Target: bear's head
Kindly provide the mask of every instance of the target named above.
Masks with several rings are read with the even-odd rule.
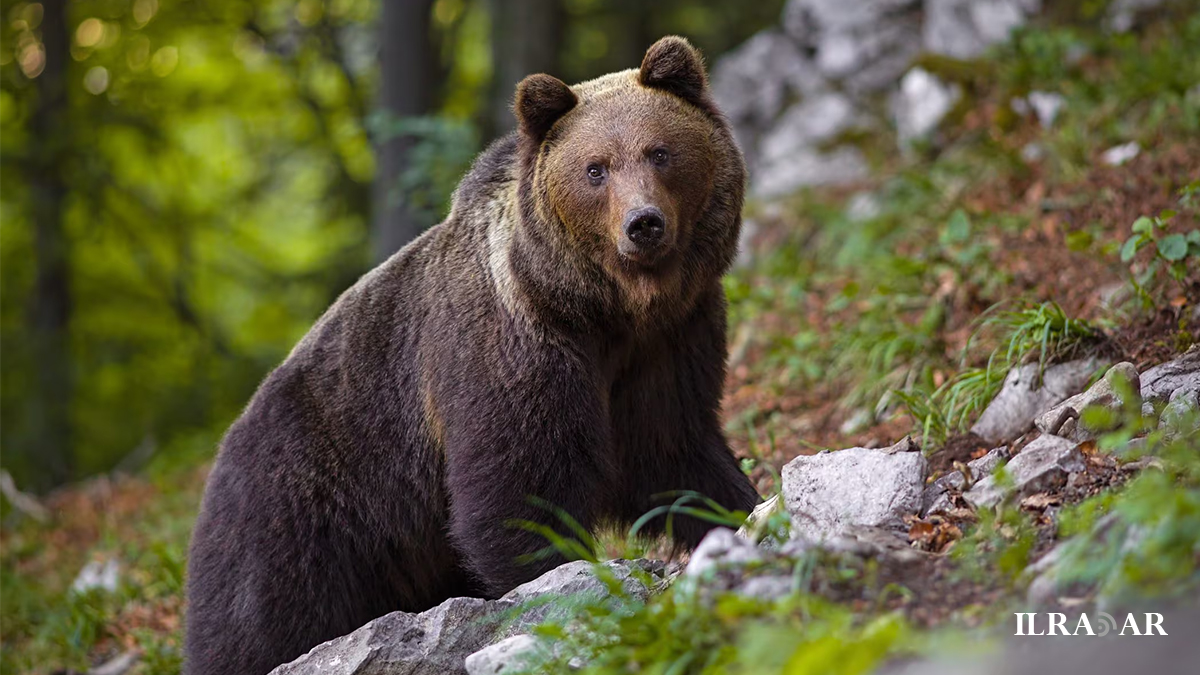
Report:
[[[649,48],[639,69],[616,73],[571,87],[550,75],[531,75],[519,84],[515,101],[522,161],[523,207],[585,259],[595,265],[643,310],[656,299],[677,302],[723,274],[735,254],[745,177],[744,163],[724,120],[712,102],[701,55],[683,37],[665,37]]]

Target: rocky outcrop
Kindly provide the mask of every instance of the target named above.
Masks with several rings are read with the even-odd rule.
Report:
[[[762,31],[716,61],[712,69],[713,94],[731,122],[750,167],[752,194],[766,198],[781,196],[804,186],[853,183],[866,177],[867,163],[851,137],[857,132],[877,133],[894,127],[903,147],[931,135],[958,98],[957,89],[925,70],[909,71],[920,55],[931,54],[958,60],[977,58],[1051,4],[1039,0],[789,0],[778,26]],[[1163,0],[1116,0],[1110,9],[1108,22],[1115,30],[1128,30],[1138,14],[1161,4]],[[1049,127],[1065,99],[1055,92],[1033,92],[1027,102],[1043,125]]]

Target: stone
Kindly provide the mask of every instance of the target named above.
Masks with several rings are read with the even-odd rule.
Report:
[[[515,607],[516,603],[505,600],[490,601],[476,598],[451,598],[434,608],[418,614],[394,612],[374,620],[350,634],[318,645],[301,657],[272,671],[273,675],[363,675],[394,672],[416,675],[435,675],[465,672],[465,658],[494,641],[501,622],[501,611]]]
[[[1032,163],[1037,162],[1044,158],[1045,154],[1045,149],[1040,143],[1034,142],[1030,142],[1022,146],[1020,153],[1023,160],[1028,163]]]
[[[861,180],[868,175],[868,167],[865,157],[858,149],[851,147],[838,147],[828,151],[822,151],[806,148],[764,163],[757,174],[751,173],[751,192],[759,198],[777,198],[789,194],[802,187],[826,185],[841,185]]]
[[[71,584],[71,592],[75,594],[82,594],[95,589],[110,592],[114,592],[118,589],[120,565],[116,559],[110,558],[103,561],[94,560],[87,563],[81,570]]]
[[[839,433],[843,435],[851,435],[856,434],[869,428],[875,421],[874,415],[870,409],[864,408],[858,408],[839,426]]]
[[[1118,166],[1122,165],[1136,157],[1140,152],[1140,145],[1136,142],[1131,142],[1114,146],[1103,152],[1101,158],[1104,163],[1110,166]]]
[[[138,652],[130,651],[119,653],[119,654],[101,664],[88,668],[87,675],[123,675],[133,669],[138,663],[140,656]]]
[[[922,68],[918,67],[912,69],[901,79],[899,91],[893,102],[893,108],[899,140],[902,146],[906,146],[917,140],[928,137],[960,98],[961,92],[958,86],[945,84],[935,76]]]
[[[971,461],[967,464],[973,478],[977,481],[982,478],[993,473],[998,467],[1011,458],[1011,452],[1007,446],[1003,446],[993,449],[983,456]]]
[[[1048,366],[1042,374],[1040,385],[1038,376],[1039,366],[1035,363],[1027,364],[1011,370],[1006,377],[1001,390],[981,415],[970,431],[990,442],[998,444],[1010,442],[1026,432],[1039,414],[1082,390],[1091,378],[1104,363],[1096,359],[1084,359]]]
[[[787,104],[799,97],[811,96],[825,88],[825,84],[816,71],[815,65],[803,52],[800,46],[779,30],[768,30],[756,34],[740,46],[725,55],[713,66],[711,78],[713,97],[736,130],[763,129],[776,120]],[[752,147],[756,139],[753,134],[739,133],[738,139],[744,149]]]
[[[1159,7],[1164,4],[1165,0],[1112,0],[1107,6],[1107,11],[1105,17],[1105,24],[1109,30],[1120,33],[1128,32],[1135,26],[1139,14]]]
[[[859,180],[867,174],[868,167],[860,151],[848,146],[822,150],[822,146],[848,130],[862,127],[863,121],[849,98],[840,93],[826,92],[803,100],[789,108],[763,135],[756,145],[750,165],[752,192],[763,197],[782,196],[804,186],[838,184]]]
[[[745,538],[737,536],[733,531],[727,528],[715,528],[708,533],[692,553],[688,564],[683,573],[684,577],[696,578],[715,570],[733,567],[739,567],[764,560],[764,554],[759,548]]]
[[[464,666],[468,675],[506,675],[525,671],[529,659],[540,653],[543,648],[538,639],[532,635],[520,634],[505,639],[471,654],[465,660]]]
[[[1112,429],[1120,423],[1119,415],[1125,405],[1135,405],[1137,410],[1141,408],[1139,375],[1135,366],[1128,362],[1121,362],[1111,367],[1099,381],[1085,391],[1069,398],[1036,417],[1035,424],[1042,433],[1059,435],[1077,442],[1082,442],[1095,439],[1099,434]],[[1099,408],[1109,411],[1113,419],[1109,424],[1090,429],[1083,419],[1084,410]],[[1125,401],[1121,393],[1123,387],[1130,388],[1129,395],[1135,397],[1136,401]]]
[[[995,506],[1011,495],[1026,496],[1039,492],[1054,490],[1066,484],[1070,474],[1083,471],[1086,467],[1084,458],[1076,443],[1057,436],[1043,435],[1033,441],[1011,459],[1005,467],[1007,479],[1004,483],[997,481],[997,473],[984,477],[962,496],[976,508]]]
[[[901,564],[910,564],[925,560],[929,556],[925,552],[912,548],[909,544],[907,538],[891,529],[878,527],[857,525],[843,529],[838,535],[823,543],[823,547],[831,552],[847,554],[865,558],[873,558]]]
[[[880,91],[891,85],[906,69],[920,50],[920,42],[912,37],[920,30],[920,4],[918,0],[877,0],[870,2],[847,2],[839,0],[791,0],[785,8],[783,22],[785,31],[808,51],[814,54],[818,71],[827,79],[852,92]]]
[[[923,494],[921,516],[926,516],[939,513],[947,513],[955,506],[949,496],[949,490],[962,490],[966,484],[966,479],[960,471],[953,471],[937,479],[925,487]]]
[[[594,564],[586,561],[571,561],[551,570],[534,580],[518,586],[503,596],[504,600],[518,603],[547,594],[564,595],[573,595],[581,593],[608,594],[607,586],[593,573]],[[640,577],[647,575],[652,579],[663,577],[666,566],[661,561],[638,560],[612,560],[603,564],[622,584],[623,589],[627,594],[645,600],[654,589],[646,586]]]
[[[465,658],[499,641],[527,632],[560,610],[552,603],[535,604],[522,610],[522,605],[542,596],[566,596],[581,593],[607,594],[607,587],[594,576],[592,563],[577,561],[562,565],[532,581],[517,587],[499,599],[452,598],[422,613],[394,612],[374,620],[350,634],[318,645],[301,657],[272,671],[273,675],[363,675],[394,672],[409,675],[461,674],[466,672]],[[638,571],[647,574],[655,587],[665,573],[665,563],[643,560],[615,560],[603,563],[623,584],[625,590],[635,597],[644,598],[653,590],[640,580]]]
[[[921,452],[893,452],[863,448],[850,448],[844,450],[797,457],[787,464],[782,470],[783,496],[792,520],[793,534],[813,541],[820,541],[836,535],[851,526],[860,525],[899,529],[904,528],[904,516],[917,514],[921,509],[927,462]]]
[[[1165,431],[1169,437],[1190,435],[1200,429],[1200,390],[1187,388],[1181,388],[1173,392],[1159,419],[1159,428]]]
[[[743,524],[736,532],[737,536],[745,538],[756,543],[760,541],[769,534],[768,527],[771,517],[784,508],[782,500],[778,494],[776,494],[757,505],[749,515]]]
[[[1155,407],[1160,407],[1167,403],[1178,390],[1200,392],[1200,347],[1194,346],[1185,353],[1171,361],[1150,368],[1140,375],[1140,393],[1143,400],[1143,412],[1148,415],[1153,414]]]
[[[1041,10],[1041,0],[925,0],[924,7],[925,16],[922,34],[922,42],[926,51],[959,59],[970,59],[981,55],[988,46],[1006,40],[1012,30],[1024,24],[1028,17]]]
[[[1033,108],[1040,125],[1044,128],[1051,128],[1066,100],[1062,95],[1054,92],[1031,91],[1028,96],[1029,105]]]
[[[848,201],[845,211],[845,217],[853,222],[862,222],[878,217],[882,212],[882,206],[880,198],[872,192],[866,191],[855,192]],[[876,417],[870,409],[859,409],[852,418],[858,417],[859,412],[865,412],[869,423],[873,423]]]
[[[756,576],[748,579],[736,587],[735,591],[741,595],[764,600],[774,600],[791,594],[795,586],[795,581],[792,576],[772,575]]]

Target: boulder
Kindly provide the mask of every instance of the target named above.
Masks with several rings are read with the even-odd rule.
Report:
[[[1149,415],[1153,413],[1154,409],[1167,403],[1177,391],[1192,392],[1200,395],[1200,347],[1193,346],[1189,351],[1173,360],[1148,369],[1140,375],[1140,393],[1143,400],[1144,412]]]
[[[494,641],[501,622],[501,613],[516,606],[514,602],[506,600],[489,601],[475,598],[453,598],[421,614],[394,612],[374,620],[350,634],[319,645],[303,656],[272,671],[273,675],[359,675],[395,673],[418,675],[466,672],[464,662],[466,657]]]
[[[272,671],[273,675],[382,675],[395,672],[410,675],[466,673],[466,658],[499,641],[522,634],[551,617],[557,607],[552,603],[528,603],[543,596],[561,597],[582,593],[607,594],[607,587],[594,575],[592,563],[576,561],[561,566],[528,583],[517,587],[498,600],[485,600],[477,598],[452,598],[422,613],[394,612],[374,620],[350,634],[316,646],[305,655]],[[664,563],[644,560],[614,560],[604,564],[634,597],[646,598],[652,590],[641,579],[648,577],[653,587],[665,574]],[[531,604],[522,612],[522,604]]]
[[[752,190],[758,195],[767,197],[784,195],[804,186],[850,182],[865,177],[868,168],[865,160],[857,148],[845,147],[823,150],[822,146],[848,130],[862,127],[864,122],[851,100],[841,93],[826,92],[807,98],[792,106],[766,131],[758,142],[751,162]]]
[[[608,594],[607,586],[594,574],[594,564],[584,561],[572,561],[564,564],[527,583],[521,585],[508,592],[502,599],[518,603],[545,595],[573,595],[581,593]],[[654,586],[666,573],[666,564],[660,561],[638,559],[609,561],[603,564],[622,584],[625,594],[644,600],[656,589],[648,586],[642,581],[648,577]]]
[[[971,431],[982,438],[997,444],[1012,441],[1029,429],[1039,414],[1082,390],[1096,371],[1105,364],[1098,359],[1085,359],[1049,366],[1045,369],[1039,381],[1039,366],[1035,362],[1012,369],[1006,377],[1001,390],[984,411]]]
[[[823,0],[791,0],[785,8],[784,27],[788,33],[814,55],[818,71],[827,79],[854,93],[881,91],[891,86],[910,64],[920,50],[921,44],[916,38],[921,26],[920,2],[916,0],[873,0],[869,1]]]
[[[917,514],[921,508],[927,463],[921,452],[891,452],[887,449],[850,448],[844,450],[797,457],[783,468],[782,475],[784,501],[792,519],[793,535],[814,541],[821,541],[837,535],[852,526],[869,526],[897,529],[904,528],[904,516]]]
[[[1123,362],[1111,367],[1100,380],[1087,390],[1069,398],[1038,416],[1035,421],[1037,427],[1043,434],[1053,434],[1079,442],[1092,440],[1105,431],[1109,430],[1118,424],[1121,410],[1129,402],[1125,401],[1121,391],[1126,390],[1126,394],[1136,398],[1136,406],[1140,409],[1140,386],[1138,373],[1133,363]],[[1108,411],[1113,418],[1111,423],[1091,428],[1083,419],[1084,411],[1097,408]]]
[[[966,500],[977,508],[994,506],[1013,494],[1024,496],[1058,488],[1065,484],[1070,474],[1085,470],[1085,461],[1075,442],[1056,436],[1043,435],[1033,441],[1007,463],[1004,473],[1008,478],[1004,481],[997,481],[997,474],[987,475],[963,495]]]
[[[806,147],[791,154],[764,161],[751,176],[751,192],[759,198],[775,198],[787,195],[802,187],[809,186],[846,184],[866,178],[868,171],[868,165],[862,153],[855,147],[839,147],[826,151]]]
[[[758,33],[740,46],[725,55],[713,66],[711,79],[713,96],[738,133],[738,139],[744,148],[750,149],[756,140],[754,134],[745,132],[755,129],[764,129],[776,120],[788,104],[799,98],[813,95],[826,88],[813,63],[803,52],[801,47],[780,30],[774,29]]]

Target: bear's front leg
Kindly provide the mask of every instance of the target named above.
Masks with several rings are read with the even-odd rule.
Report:
[[[750,512],[761,499],[751,482],[742,471],[723,434],[719,412],[725,372],[725,329],[723,296],[718,286],[702,300],[690,319],[643,352],[641,360],[631,366],[614,387],[612,406],[612,426],[624,481],[627,486],[620,509],[623,521],[634,522],[649,511],[677,503],[698,510],[710,510],[709,505],[690,497],[679,501],[683,493],[696,493],[731,511]],[[673,516],[661,515],[645,523],[640,532],[651,536],[666,533],[669,528],[673,541],[691,550],[708,531],[718,526],[707,520],[677,513]]]
[[[526,559],[552,545],[548,537],[521,527],[530,523],[548,527],[567,539],[578,539],[580,535],[546,504],[556,508],[589,531],[608,508],[608,494],[616,476],[605,415],[594,370],[578,355],[540,343],[511,344],[489,363],[489,377],[458,380],[463,386],[443,392],[442,405],[451,518],[450,525],[452,541],[490,596],[496,597],[566,561],[557,551],[532,560]]]

